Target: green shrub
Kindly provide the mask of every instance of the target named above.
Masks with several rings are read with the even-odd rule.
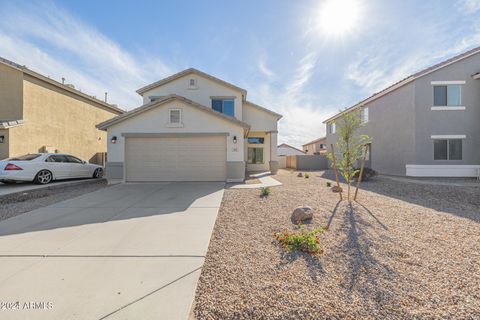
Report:
[[[307,173],[306,172],[304,176],[307,180],[309,178],[309,174]]]
[[[286,231],[275,233],[274,234],[275,239],[281,244],[283,245],[284,250],[289,252],[298,251],[304,252],[308,253],[313,256],[322,254],[323,252],[320,243],[320,236],[326,231],[325,227],[314,229],[310,231],[306,230],[303,225],[300,225],[297,232],[290,232]]]
[[[331,187],[331,182],[326,182],[326,186],[328,187]]]
[[[261,197],[267,197],[269,196],[271,192],[269,187],[262,187],[261,190]]]

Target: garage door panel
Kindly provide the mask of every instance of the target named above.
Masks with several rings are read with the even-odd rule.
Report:
[[[161,137],[149,138],[127,138],[125,149],[126,171],[126,181],[225,181],[226,177],[226,140],[225,136],[201,136],[203,137],[159,138]]]

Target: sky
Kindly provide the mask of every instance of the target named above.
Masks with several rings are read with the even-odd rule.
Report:
[[[480,0],[314,0],[170,1],[87,1],[44,1],[0,0],[0,56],[60,81],[63,77],[83,92],[102,98],[107,91],[109,102],[128,110],[141,105],[141,98],[135,91],[141,87],[192,66],[248,90],[248,100],[284,115],[279,124],[279,143],[287,143],[298,147],[309,141],[325,135],[325,126],[322,121],[406,76],[464,51],[480,45]]]

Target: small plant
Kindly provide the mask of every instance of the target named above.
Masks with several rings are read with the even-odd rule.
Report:
[[[314,229],[310,231],[305,229],[304,225],[300,225],[297,232],[290,232],[286,231],[275,233],[274,234],[275,239],[281,244],[283,245],[284,250],[289,252],[298,251],[304,252],[308,253],[313,256],[322,254],[323,252],[320,243],[320,236],[326,231],[325,227]]]
[[[308,179],[310,175],[307,173],[306,172],[304,176],[307,180]]]
[[[269,187],[262,187],[261,190],[261,197],[267,197],[269,196],[271,192]]]
[[[326,182],[326,186],[328,187],[331,187],[331,182]]]

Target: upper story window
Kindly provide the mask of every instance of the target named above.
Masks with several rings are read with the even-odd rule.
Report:
[[[361,111],[361,118],[363,123],[367,123],[369,120],[369,109],[368,107],[364,107]]]
[[[170,109],[169,112],[169,123],[172,124],[181,124],[181,110],[179,109]]]
[[[232,117],[234,116],[234,99],[230,98],[220,99],[222,98],[212,98],[212,109],[216,111]]]
[[[434,106],[462,106],[462,85],[457,83],[448,84],[448,81],[444,84],[435,84],[433,88],[434,96]]]
[[[331,134],[335,134],[336,132],[336,125],[334,121],[332,124],[331,122],[328,126],[328,132]]]

